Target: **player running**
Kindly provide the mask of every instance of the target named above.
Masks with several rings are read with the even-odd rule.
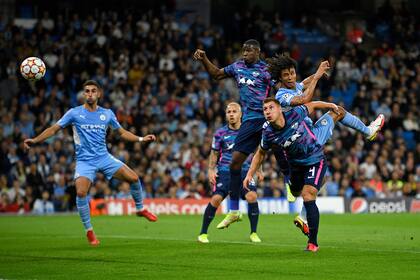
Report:
[[[335,104],[322,102],[311,102],[301,106],[297,106],[286,112],[283,112],[279,101],[274,98],[267,98],[264,102],[263,110],[267,122],[264,126],[261,143],[259,148],[255,154],[247,175],[243,183],[246,189],[252,177],[261,164],[267,151],[273,147],[280,147],[285,150],[291,169],[291,190],[294,196],[302,196],[307,215],[309,230],[309,238],[306,250],[315,252],[319,249],[317,240],[319,221],[319,213],[318,208],[315,202],[317,194],[321,186],[327,168],[323,151],[324,144],[329,140],[336,122],[342,120],[345,116],[345,110]],[[332,109],[318,120],[313,127],[309,127],[304,119],[316,109]]]
[[[274,79],[277,79],[281,85],[277,92],[275,97],[280,103],[283,112],[286,112],[290,110],[295,106],[302,105],[311,101],[318,81],[325,75],[330,68],[329,61],[323,61],[318,68],[315,74],[308,77],[301,82],[296,82],[296,76],[297,62],[288,56],[284,55],[278,55],[267,60],[269,67],[269,71]],[[340,107],[340,110],[344,110],[344,117],[339,120],[341,124],[354,129],[364,134],[368,140],[374,140],[382,127],[385,119],[383,114],[379,114],[375,120],[368,126],[367,126],[358,118]],[[308,235],[308,229],[305,208],[303,207],[301,212],[294,220],[294,224],[306,235]],[[313,123],[308,116],[306,123]],[[296,200],[294,199],[288,198],[288,200]]]
[[[212,221],[219,206],[229,193],[229,182],[230,176],[229,171],[229,167],[232,157],[232,151],[235,139],[238,135],[238,131],[241,125],[241,118],[242,114],[240,105],[235,102],[227,104],[226,111],[226,119],[228,124],[218,129],[214,135],[212,146],[212,150],[210,154],[208,174],[211,185],[213,185],[213,194],[210,202],[207,207],[203,216],[203,221],[201,231],[198,237],[198,241],[202,243],[209,243],[207,231],[209,226]],[[248,215],[251,229],[250,240],[257,243],[261,241],[257,234],[257,227],[259,215],[259,210],[257,198],[256,187],[254,180],[249,183],[249,191],[242,188],[242,198],[246,199],[248,203]],[[251,162],[252,156],[249,156],[242,167],[242,179],[245,178]],[[262,180],[262,174],[257,172],[260,180]]]
[[[245,42],[242,47],[242,59],[220,69],[210,62],[203,50],[196,50],[193,57],[201,62],[211,77],[218,80],[230,77],[235,78],[240,94],[240,102],[243,112],[243,119],[233,146],[232,160],[229,167],[230,179],[229,189],[230,191],[230,211],[222,222],[218,226],[218,228],[223,228],[240,219],[241,214],[239,210],[239,198],[241,190],[241,179],[242,165],[251,153],[253,153],[261,139],[262,126],[265,121],[262,109],[263,101],[267,96],[270,91],[272,83],[271,76],[264,61],[260,59],[260,45],[258,41],[251,39]],[[282,152],[275,156],[278,160],[282,170],[288,170],[288,165],[286,160],[281,160]]]
[[[125,164],[110,154],[107,149],[106,142],[106,132],[109,126],[112,130],[116,130],[121,138],[127,141],[136,142],[148,142],[157,140],[154,135],[147,135],[143,137],[137,136],[121,127],[114,114],[110,109],[106,109],[97,105],[98,101],[102,94],[102,88],[96,81],[88,80],[83,85],[85,101],[83,105],[68,110],[62,118],[57,123],[46,129],[38,136],[32,139],[28,139],[24,140],[24,146],[27,149],[36,144],[40,143],[56,134],[59,130],[69,125],[72,125],[76,154],[76,168],[74,176],[77,194],[76,201],[77,208],[87,235],[88,242],[94,246],[99,245],[100,241],[95,236],[90,219],[90,212],[87,194],[91,183],[94,182],[97,171],[103,172],[108,179],[115,178],[122,181],[126,181],[130,183],[131,194],[135,202],[137,216],[142,216],[153,222],[157,221],[157,217],[143,207],[142,189],[142,185],[137,174]]]

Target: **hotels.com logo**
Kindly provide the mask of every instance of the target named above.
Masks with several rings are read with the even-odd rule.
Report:
[[[362,198],[356,198],[351,201],[350,208],[351,213],[367,213],[368,211],[368,204],[366,200]]]

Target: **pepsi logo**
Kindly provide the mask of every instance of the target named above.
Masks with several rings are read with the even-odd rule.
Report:
[[[351,213],[366,213],[368,210],[368,204],[366,200],[362,198],[356,198],[351,201],[350,208]]]
[[[415,213],[420,212],[420,200],[413,199],[411,204],[410,211],[410,212]]]

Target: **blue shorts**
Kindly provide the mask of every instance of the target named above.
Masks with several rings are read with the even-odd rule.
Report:
[[[238,132],[238,134],[235,140],[235,144],[232,151],[237,151],[248,155],[254,152],[260,143],[262,135],[263,124],[266,122],[265,118],[257,118],[253,119],[250,119],[243,122],[242,123]]]
[[[77,178],[82,176],[88,178],[93,183],[96,177],[96,172],[101,172],[105,175],[108,180],[112,178],[112,176],[125,164],[110,154],[108,154],[93,160],[86,161],[82,160],[76,160],[76,168],[74,177],[75,181]]]
[[[335,124],[332,117],[327,113],[322,116],[318,120],[312,128],[312,130],[319,144],[323,145],[331,138]]]
[[[224,199],[229,193],[230,174],[229,171],[219,171],[218,174],[215,187],[214,185],[213,188],[213,195],[217,195],[215,194],[221,195]],[[254,180],[251,181],[249,185],[249,189],[252,191],[256,192],[257,188],[257,186]],[[241,184],[241,198],[245,200],[245,196],[248,192],[248,190],[244,189]],[[242,172],[241,176],[243,181],[244,178],[245,179],[247,172],[243,171]]]
[[[291,166],[291,177],[290,179],[291,183],[290,188],[293,193],[298,193],[302,190],[304,185],[310,185],[314,187],[319,191],[322,186],[323,180],[324,177],[328,168],[327,167],[325,159],[322,159],[321,161],[315,164],[306,166]]]

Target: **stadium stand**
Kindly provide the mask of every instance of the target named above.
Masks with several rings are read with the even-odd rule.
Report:
[[[101,106],[113,109],[122,125],[137,134],[156,133],[160,141],[147,145],[124,143],[111,133],[108,137],[109,148],[117,158],[132,165],[143,181],[147,197],[197,198],[210,196],[210,187],[206,177],[207,163],[213,132],[223,124],[225,102],[238,99],[238,93],[233,80],[212,81],[201,65],[191,59],[195,48],[203,48],[219,67],[227,65],[239,57],[241,41],[255,36],[262,44],[266,57],[278,53],[288,53],[300,63],[298,71],[302,79],[312,73],[322,55],[334,65],[330,78],[320,83],[315,98],[339,103],[366,122],[381,112],[388,118],[383,131],[376,142],[366,142],[361,135],[340,126],[335,130],[333,140],[326,147],[330,173],[322,195],[380,197],[420,196],[419,97],[420,93],[419,22],[406,8],[390,10],[390,16],[383,20],[381,12],[364,26],[348,26],[321,22],[320,18],[304,16],[298,19],[281,19],[278,14],[238,13],[232,25],[207,27],[197,19],[193,20],[170,12],[125,13],[124,17],[108,9],[86,16],[75,13],[50,15],[46,10],[32,28],[24,28],[0,19],[0,144],[0,212],[31,212],[37,200],[48,199],[57,211],[72,211],[75,206],[73,143],[71,129],[65,129],[46,143],[24,153],[22,139],[35,135],[56,122],[66,110],[80,103],[82,82],[90,78],[99,81],[104,86],[104,95]],[[266,177],[260,186],[260,195],[266,197],[284,197],[284,187],[273,156],[263,165]],[[17,70],[20,62],[27,56],[38,56],[44,60],[48,69],[45,79],[32,85],[21,78]],[[115,180],[108,182],[100,174],[89,192],[93,198],[122,197],[126,195],[126,186]],[[320,45],[332,47],[327,53],[319,53]],[[224,34],[237,34],[228,41]]]

